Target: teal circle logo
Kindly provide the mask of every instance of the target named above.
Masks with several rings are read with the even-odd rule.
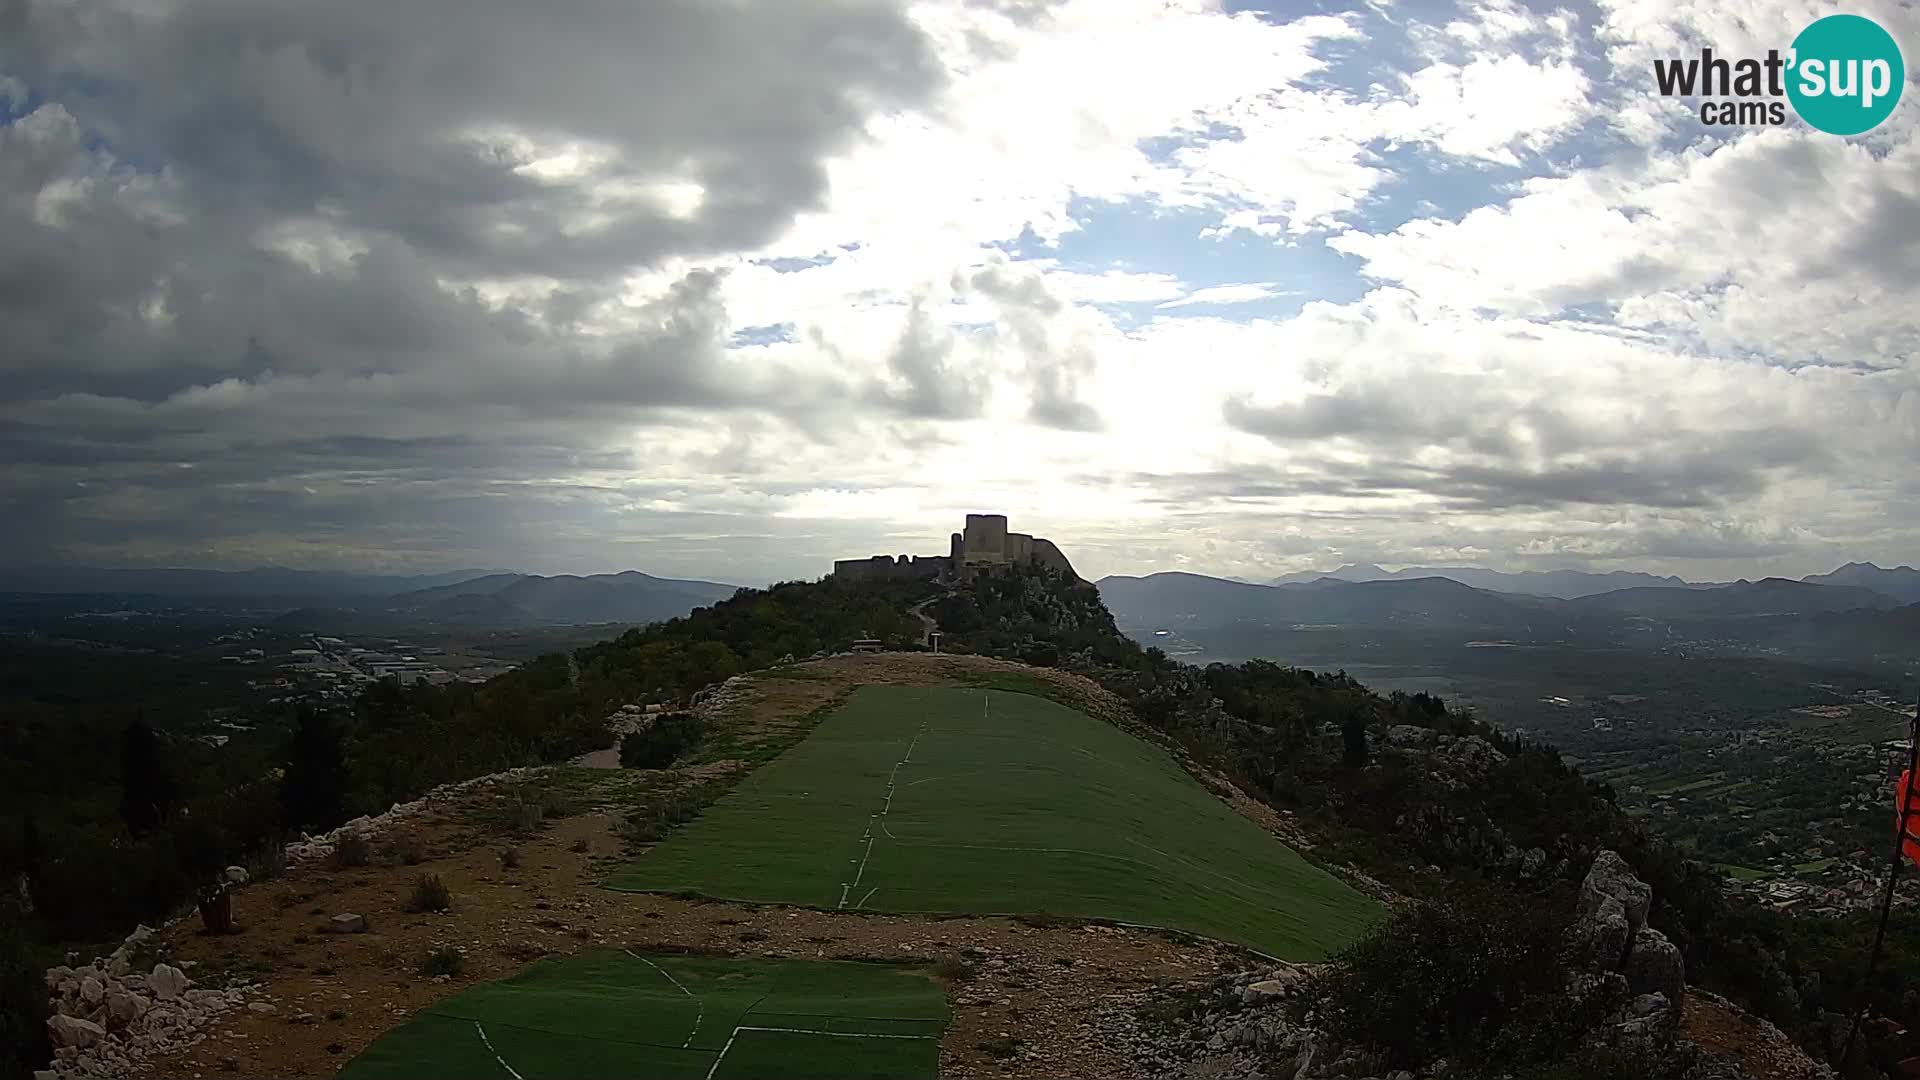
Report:
[[[1898,45],[1887,31],[1870,19],[1850,14],[1826,16],[1807,26],[1793,41],[1787,90],[1793,108],[1809,125],[1823,132],[1844,136],[1859,134],[1874,128],[1888,117],[1899,100],[1905,80],[1904,64]]]

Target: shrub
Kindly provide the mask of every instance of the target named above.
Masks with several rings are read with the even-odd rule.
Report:
[[[393,855],[396,860],[407,866],[416,866],[427,860],[426,845],[416,836],[408,835],[396,839],[392,846]]]
[[[416,879],[407,907],[409,912],[438,912],[447,910],[451,903],[450,891],[437,874],[424,873]]]
[[[441,976],[458,977],[464,969],[464,954],[457,948],[450,946],[441,946],[430,950],[425,956],[419,966],[419,973],[426,977],[436,977]]]
[[[337,839],[334,849],[329,858],[330,865],[337,869],[367,866],[371,859],[371,844],[363,833],[356,830],[341,834]]]
[[[511,870],[518,869],[521,863],[520,856],[517,848],[509,847],[501,852],[499,857],[500,863],[503,869]]]
[[[667,713],[659,716],[646,730],[630,733],[623,738],[621,746],[621,765],[626,768],[659,769],[668,767],[698,744],[706,735],[706,724],[693,713]]]
[[[1442,1058],[1470,1063],[1488,1075],[1517,1071],[1533,1075],[1536,1066],[1561,1059],[1617,1003],[1598,991],[1582,999],[1566,992],[1568,966],[1562,941],[1571,916],[1565,905],[1526,900],[1482,887],[1454,886],[1435,899],[1398,911],[1368,936],[1338,955],[1316,981],[1327,1019],[1336,1037],[1384,1050],[1391,1068],[1416,1069]]]
[[[934,970],[938,977],[949,982],[956,983],[971,980],[977,973],[974,967],[962,957],[955,955],[946,955],[936,962]]]
[[[570,846],[570,851],[577,853],[588,853],[591,848],[590,842],[586,837],[582,837],[575,840]]]
[[[512,828],[514,832],[524,835],[536,832],[540,829],[545,817],[542,805],[537,802],[518,801],[514,804],[512,812]]]
[[[285,871],[285,848],[283,838],[276,836],[270,838],[267,843],[246,860],[245,864],[250,882],[270,881],[281,877]]]

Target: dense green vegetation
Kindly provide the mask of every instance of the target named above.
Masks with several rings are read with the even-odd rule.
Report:
[[[626,734],[621,741],[620,763],[625,768],[659,769],[671,766],[699,743],[706,733],[698,715],[691,713],[665,713],[643,730]]]
[[[921,629],[907,608],[934,593],[926,585],[825,582],[752,590],[686,617],[533,662],[480,686],[376,686],[296,749],[284,734],[240,738],[218,753],[176,734],[176,726],[245,691],[241,674],[196,659],[20,642],[0,652],[0,688],[10,712],[0,736],[0,869],[10,883],[0,913],[0,1032],[39,1032],[33,966],[49,960],[50,944],[105,940],[177,906],[222,866],[279,840],[281,830],[383,809],[443,781],[570,756],[603,744],[601,717],[624,702],[680,702],[730,675],[876,636],[906,646]],[[1105,683],[1166,739],[1231,774],[1251,792],[1295,813],[1321,839],[1314,859],[1356,865],[1414,895],[1430,895],[1446,881],[1481,884],[1501,897],[1550,895],[1575,883],[1600,847],[1619,849],[1656,891],[1651,921],[1684,950],[1691,979],[1762,1013],[1818,1054],[1832,1054],[1858,999],[1855,984],[1873,928],[1865,914],[1833,919],[1790,917],[1728,901],[1720,871],[1655,838],[1623,811],[1612,787],[1590,780],[1550,748],[1497,733],[1471,713],[1426,694],[1374,694],[1357,679],[1272,663],[1187,666],[1120,636],[1092,586],[1042,572],[983,578],[932,605],[952,647],[1071,668]],[[1382,737],[1394,725],[1480,739],[1503,755],[1471,783],[1452,783],[1420,757],[1386,751]],[[1920,1031],[1920,998],[1906,983],[1920,958],[1920,919],[1897,916],[1881,976],[1870,989],[1874,1009]],[[1647,654],[1637,684],[1592,687],[1629,698],[1676,676],[1704,707],[1737,672],[1724,664],[1693,669]],[[1856,1053],[1855,1074],[1908,1052],[1871,1028]],[[275,769],[331,779],[292,799]],[[148,755],[126,730],[142,713],[155,734]],[[1545,857],[1531,872],[1511,855],[1537,847]],[[1740,701],[1775,691],[1748,681]],[[35,1064],[30,1046],[5,1066]],[[340,770],[330,767],[327,746],[338,746]]]
[[[1056,650],[1061,665],[1090,675],[1120,695],[1142,719],[1204,761],[1223,767],[1250,791],[1300,814],[1323,841],[1314,857],[1355,863],[1413,896],[1431,895],[1451,880],[1529,897],[1573,886],[1603,847],[1621,852],[1655,891],[1651,922],[1683,950],[1690,981],[1715,990],[1778,1024],[1817,1057],[1836,1058],[1850,1014],[1863,1003],[1857,988],[1873,926],[1865,912],[1834,919],[1793,916],[1729,900],[1719,870],[1653,835],[1620,808],[1612,787],[1586,778],[1552,747],[1500,733],[1471,714],[1423,694],[1378,695],[1342,673],[1324,674],[1259,661],[1195,668],[1120,635],[1092,586],[1042,571],[976,580],[937,604],[950,647],[1028,659]],[[1395,724],[1479,737],[1506,759],[1469,783],[1449,784],[1430,758],[1378,755],[1363,769],[1349,766],[1343,728],[1358,713],[1374,739]],[[1906,986],[1920,956],[1920,917],[1897,918],[1882,975],[1869,990],[1872,1010],[1920,1031],[1920,995]],[[1874,1075],[1913,1050],[1873,1030],[1856,1049],[1848,1075]],[[1536,847],[1546,853],[1542,873],[1529,874],[1510,854]]]
[[[1378,916],[1379,907],[1225,806],[1161,751],[1108,724],[1033,695],[990,690],[864,687],[804,740],[610,880],[615,888],[668,892],[695,891],[714,897],[876,911],[1042,914],[1166,926],[1242,943],[1291,960],[1317,960],[1352,940]]]
[[[939,1037],[948,1017],[943,990],[924,970],[905,966],[795,960],[770,961],[596,950],[561,959],[547,959],[516,977],[475,987],[432,1006],[408,1024],[380,1038],[340,1073],[344,1080],[502,1075],[503,1064],[528,1080],[563,1080],[583,1076],[644,1076],[661,1080],[741,1080],[764,1076],[928,1080],[938,1073]]]
[[[1472,1079],[1523,1076],[1543,1080],[1678,1080],[1686,1063],[1651,1046],[1586,1045],[1589,1036],[1627,1000],[1623,989],[1599,980],[1567,980],[1570,966],[1566,934],[1572,919],[1570,897],[1563,888],[1527,896],[1457,883],[1416,904],[1402,909],[1318,976],[1315,993],[1302,999],[1320,1012],[1331,1032],[1348,1043],[1378,1047],[1392,1068],[1418,1068],[1442,1059],[1458,1063],[1455,1074]]]
[[[239,736],[219,751],[179,735],[213,710],[251,699],[245,669],[201,656],[7,639],[0,651],[0,698],[8,709],[0,740],[0,876],[9,908],[0,960],[42,968],[68,944],[97,945],[177,911],[228,864],[253,862],[296,829],[322,830],[418,796],[435,785],[509,768],[561,760],[606,745],[604,716],[621,703],[686,700],[698,690],[740,671],[874,637],[902,643],[918,639],[921,624],[906,611],[926,586],[850,586],[832,582],[741,591],[728,601],[567,654],[544,655],[481,685],[374,684],[341,716],[318,715],[270,734]],[[0,992],[0,1003],[26,1009],[0,1022],[40,1032],[42,1000]],[[4,1067],[13,1072],[45,1064],[24,1053]],[[153,730],[153,738],[127,732],[137,720]],[[0,990],[20,969],[0,970]]]

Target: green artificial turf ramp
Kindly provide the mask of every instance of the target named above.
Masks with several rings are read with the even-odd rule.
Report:
[[[918,967],[805,960],[760,960],[637,954],[619,950],[595,950],[572,957],[544,961],[513,978],[472,988],[432,1007],[371,1045],[339,1074],[345,1080],[417,1080],[440,1077],[570,1080],[580,1077],[631,1077],[652,1080],[700,1080],[780,1075],[912,1080],[937,1076],[940,1038],[948,1017],[942,988]]]
[[[1104,919],[1175,928],[1243,944],[1285,959],[1318,961],[1352,940],[1379,916],[1378,905],[1305,860],[1202,788],[1163,751],[1091,717],[1037,696],[994,690],[864,687],[805,739],[635,862],[615,870],[608,884],[629,891],[693,891],[718,898],[888,912],[1037,914]]]

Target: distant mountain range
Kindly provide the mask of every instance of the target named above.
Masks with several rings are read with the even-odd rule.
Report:
[[[169,568],[149,569],[111,569],[84,567],[25,567],[0,571],[0,592],[139,595],[183,599],[211,600],[226,599],[287,600],[388,596],[457,583],[502,572],[495,570],[473,569],[426,575],[384,575],[339,573],[267,567],[238,571]]]
[[[1255,623],[1271,626],[1383,627],[1456,630],[1494,637],[1541,640],[1643,629],[1646,621],[1706,621],[1881,611],[1902,606],[1901,598],[1861,586],[1773,578],[1724,584],[1639,585],[1569,598],[1480,588],[1443,576],[1406,578],[1395,575],[1351,582],[1328,575],[1276,585],[1255,585],[1185,573],[1163,573],[1141,577],[1111,576],[1096,582],[1108,606],[1123,626],[1179,628]]]
[[[1408,567],[1390,572],[1374,564],[1346,564],[1330,572],[1305,571],[1272,578],[1267,584],[1280,585],[1308,583],[1325,579],[1354,582],[1440,577],[1490,591],[1571,599],[1632,588],[1715,589],[1740,582],[1691,582],[1675,576],[1661,576],[1629,571],[1594,573],[1572,570],[1502,572],[1474,567]],[[1920,602],[1920,570],[1904,565],[1887,570],[1871,563],[1851,562],[1828,574],[1811,575],[1799,580],[1810,584],[1860,587],[1880,592],[1904,603]]]
[[[278,612],[281,626],[324,627],[346,619],[378,626],[430,623],[501,628],[596,623],[644,623],[673,618],[732,595],[737,586],[701,581],[662,578],[635,571],[587,576],[544,576],[476,569],[427,575],[399,576],[332,573],[268,567],[252,570],[37,568],[0,572],[0,592],[109,598],[129,606],[159,601],[171,606]]]
[[[1569,570],[1507,573],[1472,567],[1410,567],[1390,572],[1371,564],[1348,564],[1330,572],[1301,572],[1272,579],[1270,584],[1281,585],[1312,582],[1326,578],[1351,582],[1443,578],[1490,591],[1554,597],[1566,599],[1638,586],[1681,588],[1711,588],[1711,584],[1689,583],[1677,577],[1665,577],[1637,572],[1617,571],[1601,574]]]
[[[655,622],[684,615],[696,607],[708,605],[733,595],[738,586],[703,581],[660,578],[636,571],[591,576],[496,574],[399,594],[368,606],[438,622],[515,625]]]
[[[1920,603],[1920,570],[1904,565],[1886,570],[1871,563],[1852,562],[1847,564],[1828,574],[1810,576],[1801,580],[1812,583],[1850,586],[1869,589],[1897,598],[1904,603]]]

